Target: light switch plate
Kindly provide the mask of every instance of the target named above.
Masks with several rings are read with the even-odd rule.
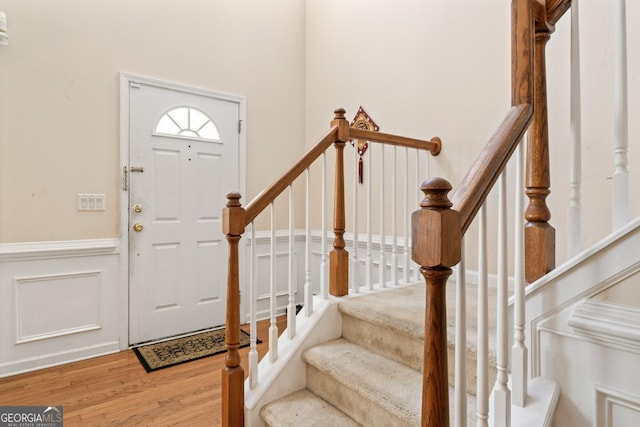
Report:
[[[105,211],[106,207],[105,194],[100,194],[78,193],[78,211]]]

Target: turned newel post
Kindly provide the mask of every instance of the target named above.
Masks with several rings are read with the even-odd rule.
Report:
[[[421,271],[426,283],[426,302],[424,344],[423,394],[422,401],[422,427],[449,427],[447,347],[446,294],[446,282],[452,272],[451,268],[461,260],[461,221],[460,214],[451,208],[452,204],[446,195],[452,188],[449,182],[440,178],[434,178],[423,182],[421,189],[425,195],[419,210],[412,213],[412,259],[421,266]]]
[[[530,283],[543,276],[555,267],[555,230],[549,223],[551,213],[546,203],[546,199],[550,192],[549,138],[548,129],[545,52],[546,44],[550,37],[550,30],[543,24],[538,24],[535,33],[534,58],[534,114],[533,121],[528,133],[527,150],[526,181],[526,188],[525,193],[529,199],[529,204],[525,212],[526,223],[525,228],[525,280]]]
[[[222,425],[229,427],[244,426],[244,371],[240,363],[240,356],[238,351],[240,344],[240,298],[238,245],[245,228],[245,212],[240,203],[240,193],[232,192],[227,195],[228,202],[223,211],[223,230],[229,245],[229,256],[227,286],[226,322],[225,338],[227,351],[225,359],[225,367],[222,371]]]
[[[333,244],[333,249],[330,253],[329,264],[330,262],[330,273],[329,277],[330,283],[330,294],[334,296],[343,296],[348,294],[349,255],[345,248],[344,234],[345,232],[345,210],[344,165],[344,148],[346,143],[349,139],[349,124],[345,117],[345,109],[337,109],[335,112],[335,117],[330,126],[338,126],[338,133],[336,141],[334,144],[336,151],[335,178],[334,205],[334,232],[335,236]]]

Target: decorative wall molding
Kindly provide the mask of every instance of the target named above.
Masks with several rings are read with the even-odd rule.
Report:
[[[270,231],[255,231],[255,237],[256,245],[264,245],[270,243],[271,233]],[[284,243],[288,243],[289,239],[289,230],[276,230],[276,243],[279,244]],[[304,242],[305,238],[305,231],[302,229],[294,229],[294,239],[296,242],[300,241]],[[242,241],[246,246],[250,245],[252,240],[251,235],[251,231],[249,230],[242,235],[241,243]],[[320,237],[318,241],[320,241]]]
[[[600,427],[629,426],[636,425],[640,425],[640,396],[630,394],[599,384],[594,384],[594,390],[596,399],[595,412],[595,426]]]
[[[592,336],[557,326],[547,326],[555,318],[560,318],[561,313],[597,294],[608,288],[617,284],[640,271],[640,261],[634,263],[624,269],[618,271],[615,265],[611,264],[605,267],[600,263],[610,264],[605,257],[599,260],[593,259],[591,264],[583,264],[588,271],[583,273],[579,270],[574,271],[575,274],[564,278],[557,285],[555,293],[553,287],[546,290],[554,294],[555,303],[549,309],[543,293],[532,300],[530,305],[527,300],[527,317],[531,316],[530,325],[530,335],[528,336],[531,362],[531,373],[533,377],[541,375],[541,366],[543,362],[543,350],[540,337],[542,332],[549,333],[596,343]],[[596,270],[602,275],[613,274],[608,277],[601,277],[589,276],[590,272]],[[617,342],[610,340],[609,345],[615,349]],[[568,319],[564,318],[565,322],[568,327]],[[635,255],[640,258],[640,254]],[[565,300],[563,296],[568,296]]]
[[[282,297],[283,298],[288,296],[288,292],[289,291],[285,290],[283,291],[279,291],[276,293],[276,297],[278,298]],[[271,299],[269,294],[262,294],[257,297],[258,302],[259,301]],[[296,291],[295,289],[294,294],[298,295],[298,293],[297,289]],[[283,308],[286,307],[285,305]]]
[[[0,244],[0,262],[30,260],[48,259],[55,258],[99,255],[119,253],[120,247],[120,239],[113,238],[113,239],[76,240],[70,241],[33,242],[17,243],[8,243]]]
[[[616,245],[624,238],[632,235],[640,229],[640,216],[617,231],[609,235],[589,248],[583,251],[574,257],[568,260],[563,264],[533,283],[527,286],[526,293],[527,296],[535,294],[550,283],[554,282],[566,275],[580,266],[587,263],[604,250]]]
[[[15,286],[16,304],[15,308],[16,324],[16,344],[20,344],[100,329],[102,322],[102,306],[101,301],[102,289],[102,271],[84,271],[43,276],[15,277]],[[59,313],[66,313],[62,317]]]
[[[578,306],[568,320],[568,324],[578,333],[586,336],[604,345],[611,345],[617,347],[623,347],[635,352],[640,353],[640,319],[640,308],[592,300],[587,300]]]

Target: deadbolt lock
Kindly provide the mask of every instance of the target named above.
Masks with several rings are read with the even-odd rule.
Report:
[[[137,223],[133,225],[133,229],[135,232],[139,232],[143,230],[144,226],[141,223]]]
[[[142,212],[142,205],[140,204],[135,204],[133,208],[134,210],[134,212],[138,213]]]

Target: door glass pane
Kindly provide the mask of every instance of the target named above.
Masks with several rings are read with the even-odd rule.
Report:
[[[162,116],[155,127],[155,133],[158,134],[174,136],[181,136],[206,140],[220,141],[220,136],[217,128],[210,117],[200,110],[193,107],[178,107],[169,111]]]

